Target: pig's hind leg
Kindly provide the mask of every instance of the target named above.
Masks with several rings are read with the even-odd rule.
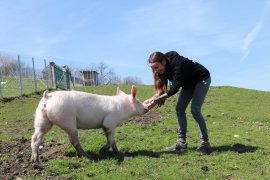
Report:
[[[31,162],[38,162],[39,160],[39,147],[45,134],[51,129],[52,125],[52,123],[48,120],[46,116],[42,114],[37,114],[35,118],[35,131],[32,137],[31,142],[32,153],[31,158]]]

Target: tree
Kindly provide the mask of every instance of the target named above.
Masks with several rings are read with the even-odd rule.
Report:
[[[117,85],[121,84],[121,77],[114,74],[115,75],[111,76],[110,82],[108,82],[108,84],[113,85]]]
[[[130,85],[135,85],[142,84],[142,83],[141,79],[135,76],[128,76],[124,78],[123,83],[123,84]]]
[[[16,73],[18,68],[18,64],[16,60],[9,56],[6,56],[0,55],[0,71],[3,76],[16,76]]]
[[[99,80],[99,84],[102,85],[117,85],[122,84],[131,85],[135,85],[142,84],[142,83],[141,79],[135,76],[128,76],[122,80],[121,81],[121,77],[116,75],[112,69],[104,63],[102,62],[101,62],[97,65],[92,65],[91,68],[87,68],[90,69],[93,71],[94,71],[98,72]]]
[[[101,62],[97,65],[96,70],[99,74],[99,81],[101,85],[108,85],[112,83],[113,82],[115,82],[112,80],[116,80],[116,76],[112,69],[109,68],[105,63]]]

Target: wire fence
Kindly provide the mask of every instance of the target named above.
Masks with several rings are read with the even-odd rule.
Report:
[[[28,94],[45,90],[45,89],[56,88],[54,83],[49,61],[45,59],[37,58],[33,58],[28,56],[24,56],[9,54],[5,53],[5,54],[1,53],[0,56],[0,98],[4,98],[20,96],[24,94]],[[75,88],[75,86],[83,86],[84,84],[83,74],[78,70],[72,69],[73,76],[69,76],[72,88]]]

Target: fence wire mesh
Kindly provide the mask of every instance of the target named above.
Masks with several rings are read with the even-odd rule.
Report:
[[[20,96],[24,94],[29,94],[35,92],[42,91],[46,89],[53,88],[52,76],[49,61],[45,59],[39,58],[33,58],[29,56],[9,54],[0,52],[0,98],[13,97]],[[75,75],[68,77],[71,81],[73,85],[72,87],[84,85],[84,80],[83,75],[80,71],[73,68],[71,73]],[[71,82],[67,79],[65,81]]]

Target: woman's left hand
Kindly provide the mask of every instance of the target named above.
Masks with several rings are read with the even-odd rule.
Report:
[[[145,100],[143,103],[147,105],[152,101],[152,98]]]
[[[157,96],[154,96],[150,98],[144,101],[144,102],[142,103],[146,105],[148,110],[152,109],[155,105],[154,100],[154,98]]]
[[[156,104],[160,102],[165,100],[167,98],[167,94],[166,93],[160,96],[155,96],[151,98],[144,101],[144,104],[146,104],[148,108],[148,110],[153,109],[151,108],[155,107]]]

